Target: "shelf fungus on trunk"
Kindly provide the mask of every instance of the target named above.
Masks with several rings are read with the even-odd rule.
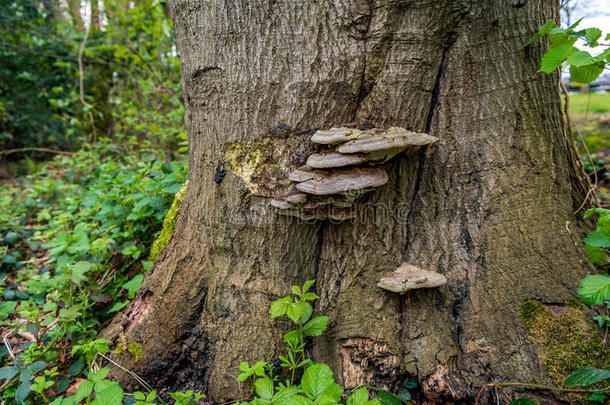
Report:
[[[422,269],[404,262],[403,264],[394,271],[383,276],[377,284],[378,287],[396,293],[403,294],[411,290],[425,288],[432,288],[441,286],[447,283],[447,279],[442,274]]]
[[[277,209],[280,214],[294,216],[304,219],[324,219],[347,220],[355,217],[357,200],[364,194],[384,185],[388,182],[388,173],[380,166],[403,151],[414,150],[437,141],[436,137],[423,133],[412,132],[403,128],[393,127],[386,130],[377,128],[363,130],[354,128],[337,127],[326,130],[318,130],[309,140],[323,149],[308,156],[306,164],[288,174],[288,179],[292,184],[289,192],[275,197],[270,204]]]

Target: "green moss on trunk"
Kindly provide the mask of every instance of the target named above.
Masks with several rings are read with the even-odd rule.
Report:
[[[188,184],[188,179],[176,194],[173,202],[164,220],[161,232],[157,238],[153,243],[147,261],[154,262],[157,258],[162,249],[163,249],[169,240],[173,232],[176,223],[176,219],[181,205],[182,200],[186,192]]]
[[[600,331],[589,318],[581,303],[569,303],[563,306],[553,305],[544,305],[538,302],[526,299],[519,309],[524,323],[528,329],[532,340],[539,348],[539,355],[549,377],[554,384],[561,385],[568,374],[579,368],[589,366],[606,369],[610,368],[610,349],[605,346]]]

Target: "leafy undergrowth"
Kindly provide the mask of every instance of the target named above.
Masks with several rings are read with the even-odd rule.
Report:
[[[99,367],[99,353],[107,352],[110,342],[96,340],[96,335],[110,317],[129,303],[139,288],[144,274],[153,264],[144,260],[176,193],[186,179],[186,167],[184,162],[166,162],[162,153],[125,154],[111,145],[103,144],[84,148],[72,156],[64,156],[38,164],[30,163],[30,176],[0,185],[0,290],[2,294],[0,305],[0,330],[4,339],[0,347],[3,366],[0,370],[0,397],[4,403],[33,404],[52,402],[66,404],[90,403],[95,391],[96,404],[122,403],[111,398],[123,398],[123,391],[117,384],[104,379],[107,369]],[[132,353],[137,353],[137,348],[130,347]]]

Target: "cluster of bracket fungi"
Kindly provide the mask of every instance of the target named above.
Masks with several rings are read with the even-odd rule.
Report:
[[[325,146],[321,152],[309,155],[305,165],[290,173],[289,178],[291,185],[286,194],[274,197],[270,204],[277,209],[278,213],[309,220],[316,219],[347,220],[356,217],[355,203],[361,196],[387,183],[389,174],[380,166],[406,150],[413,150],[435,142],[439,139],[428,134],[412,132],[403,128],[393,127],[386,130],[377,128],[364,130],[340,127],[317,131],[311,138],[311,142]]]

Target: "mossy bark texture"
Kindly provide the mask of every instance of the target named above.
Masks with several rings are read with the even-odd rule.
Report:
[[[507,0],[432,0],[416,1],[170,0],[180,54],[190,146],[190,182],[173,235],[146,279],[135,302],[114,325],[142,343],[142,358],[128,366],[157,387],[200,389],[215,403],[240,398],[249,391],[235,379],[240,361],[275,360],[287,325],[269,318],[270,301],[287,294],[291,285],[316,278],[317,311],[330,316],[329,332],[312,342],[312,358],[329,363],[345,386],[367,383],[391,389],[411,375],[420,382],[420,396],[435,403],[470,403],[481,385],[498,380],[545,381],[544,367],[518,311],[524,297],[547,304],[560,303],[575,296],[579,280],[591,269],[581,263],[585,257],[573,205],[587,188],[569,162],[571,143],[566,141],[557,76],[536,73],[546,46],[542,43],[519,49],[545,21],[557,15],[557,1]],[[281,144],[309,136],[315,128],[353,123],[384,128],[396,126],[432,134],[440,140],[418,156],[399,156],[384,165],[391,178],[386,185],[366,196],[356,220],[338,224],[326,221],[305,222],[278,215],[268,205],[277,176],[286,176],[277,162],[298,166],[303,156],[282,156]],[[442,288],[397,295],[375,287],[379,278],[404,262],[445,275],[448,281]],[[235,153],[265,144],[278,147],[250,151],[241,169]],[[273,162],[265,171],[252,166]]]

